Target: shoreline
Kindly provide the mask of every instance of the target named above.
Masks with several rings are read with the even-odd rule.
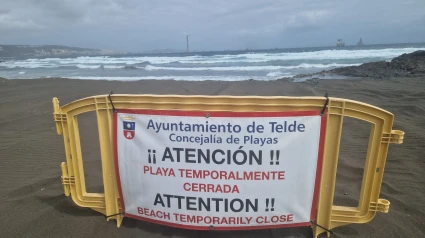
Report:
[[[63,62],[54,58],[48,62],[8,62],[0,66],[4,76],[12,80],[19,80],[27,78],[57,78],[57,77],[87,80],[128,81],[150,80],[201,81],[227,81],[231,82],[240,81],[289,81],[296,82],[326,80],[369,79],[411,77],[420,77],[425,76],[425,48],[419,48],[412,52],[405,49],[398,49],[397,54],[389,52],[381,52],[377,55],[358,51],[355,56],[339,55],[334,52],[327,52],[325,56],[319,56],[320,61],[314,54],[306,55],[302,52],[293,52],[296,56],[289,52],[289,56],[278,56],[278,63],[272,63],[276,60],[274,57],[260,54],[260,61],[254,60],[251,66],[250,55],[243,56],[238,64],[223,65],[222,61],[228,62],[225,58],[210,60],[208,64],[204,65],[204,58],[193,61],[183,55],[176,59],[172,59],[142,58],[135,61],[130,60],[118,61],[104,59],[100,60],[72,60]],[[350,62],[359,57],[365,57],[369,60],[359,60],[363,64]],[[297,62],[290,65],[283,63],[292,58]],[[348,57],[349,62],[340,59],[339,57]],[[391,55],[391,60],[384,60],[389,54]],[[334,59],[330,64],[328,59]],[[269,63],[257,64],[264,61]],[[375,60],[369,63],[370,59]]]

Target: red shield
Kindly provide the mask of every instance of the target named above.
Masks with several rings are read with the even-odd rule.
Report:
[[[130,140],[134,138],[135,135],[135,131],[129,130],[124,130],[123,129],[124,137]]]

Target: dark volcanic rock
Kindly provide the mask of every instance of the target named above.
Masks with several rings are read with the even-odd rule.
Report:
[[[418,77],[425,76],[425,51],[414,51],[416,52],[401,55],[395,58],[390,62],[376,62],[366,63],[359,66],[354,66],[338,68],[331,70],[325,72],[325,73],[354,77],[380,78],[389,77]],[[324,72],[320,72],[323,74]]]
[[[299,81],[299,82],[311,80],[317,78],[321,79],[330,78],[352,77],[361,78],[385,78],[408,77],[425,77],[425,51],[421,50],[422,51],[417,51],[407,54],[403,54],[391,60],[391,62],[385,62],[385,61],[365,63],[358,66],[343,67],[311,74],[302,74],[292,77],[292,81]]]
[[[412,72],[410,73],[413,74],[422,74],[422,76],[425,72],[425,51],[415,51],[415,52],[408,54],[404,54],[398,57],[394,58],[391,62],[392,66],[399,69]]]

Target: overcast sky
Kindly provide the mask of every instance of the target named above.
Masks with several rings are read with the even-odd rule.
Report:
[[[366,43],[425,42],[425,0],[351,0],[347,1],[337,0],[213,0],[209,1],[181,0],[0,0],[0,44],[54,44],[126,51],[140,51],[169,48],[183,50],[186,46],[184,31],[190,33],[190,45],[193,50],[254,49],[262,48],[324,46],[334,45],[337,39],[342,38],[348,44],[356,44],[361,36]]]

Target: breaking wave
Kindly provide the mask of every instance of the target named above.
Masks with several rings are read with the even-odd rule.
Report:
[[[157,79],[192,80],[196,81],[203,80],[218,80],[227,81],[255,79],[271,80],[284,77],[288,77],[299,74],[312,73],[337,67],[356,66],[366,62],[381,61],[388,61],[397,56],[419,50],[425,50],[425,45],[420,47],[388,48],[382,49],[372,48],[366,49],[362,48],[354,49],[347,48],[343,49],[326,49],[320,50],[302,49],[297,52],[278,52],[232,53],[222,52],[217,54],[207,53],[199,53],[199,55],[174,54],[170,55],[154,55],[115,57],[107,56],[64,58],[44,58],[17,60],[8,60],[0,62],[0,77],[13,78],[62,77],[84,79],[129,80]]]
[[[303,63],[303,64],[291,66],[253,66],[231,67],[191,67],[193,68],[185,67],[159,67],[150,65],[146,66],[145,70],[165,70],[186,71],[242,71],[264,71],[277,70],[286,69],[309,68],[325,68],[336,67],[355,66],[360,64],[335,64],[337,63],[329,64],[309,64]]]

